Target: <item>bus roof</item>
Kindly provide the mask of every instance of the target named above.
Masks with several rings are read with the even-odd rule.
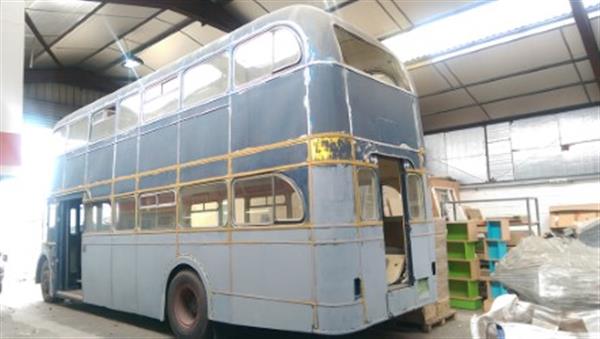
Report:
[[[253,33],[262,31],[279,24],[286,24],[294,26],[299,32],[304,40],[305,46],[310,49],[310,53],[306,53],[304,62],[320,60],[328,60],[341,61],[336,38],[332,29],[330,34],[322,34],[334,25],[340,26],[368,42],[377,46],[391,53],[381,42],[360,31],[341,19],[316,7],[307,5],[292,5],[265,15],[196,50],[125,86],[65,116],[55,126],[55,130],[93,111],[99,110],[152,84],[192,65],[216,52],[220,52],[250,37]]]

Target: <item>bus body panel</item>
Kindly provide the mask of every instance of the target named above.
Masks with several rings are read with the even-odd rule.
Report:
[[[231,217],[226,226],[211,229],[175,228],[150,231],[139,227],[133,231],[109,235],[87,234],[83,235],[83,293],[85,302],[164,320],[169,275],[181,264],[192,268],[206,285],[209,319],[234,324],[306,332],[337,334],[353,332],[435,301],[434,238],[429,196],[424,189],[426,219],[410,226],[411,262],[415,282],[402,288],[389,288],[386,279],[385,246],[382,219],[364,224],[357,213],[357,169],[375,167],[378,156],[404,159],[418,171],[422,170],[422,136],[415,96],[343,64],[333,26],[338,24],[378,47],[378,42],[357,32],[339,20],[312,8],[300,6],[262,17],[192,54],[78,111],[59,122],[58,127],[105,106],[159,80],[183,70],[214,54],[232,50],[234,44],[277,25],[284,25],[296,31],[303,42],[304,53],[300,62],[269,78],[245,85],[193,107],[182,109],[57,158],[53,188],[60,192],[86,183],[87,199],[105,199],[128,193],[137,197],[152,189],[177,191],[179,186],[198,181],[224,182],[228,185],[229,205],[235,204],[232,186],[236,180],[262,172],[281,173],[295,183],[304,203],[304,220],[296,223],[252,227],[235,225]],[[322,140],[329,148],[328,159],[316,159],[315,148]]]

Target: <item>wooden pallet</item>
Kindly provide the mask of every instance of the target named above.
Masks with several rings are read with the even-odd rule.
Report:
[[[422,331],[426,333],[430,333],[434,326],[441,326],[445,325],[446,321],[452,320],[455,316],[456,315],[456,311],[451,309],[444,314],[436,316],[427,320],[427,322],[422,324],[416,324],[414,325],[419,325]]]

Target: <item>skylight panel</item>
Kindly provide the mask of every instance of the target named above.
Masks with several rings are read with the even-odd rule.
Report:
[[[502,0],[488,3],[454,15],[419,26],[408,32],[399,34],[382,41],[389,48],[404,62],[416,60],[437,55],[471,45],[474,43],[487,41],[558,20],[568,18],[571,13],[571,7],[568,0],[533,1],[518,1]],[[598,0],[583,0],[583,5],[588,11],[600,7]]]

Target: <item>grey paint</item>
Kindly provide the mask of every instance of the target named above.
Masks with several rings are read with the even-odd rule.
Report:
[[[183,120],[180,124],[180,135],[181,162],[187,162],[199,159],[222,155],[228,153],[228,142],[229,138],[228,131],[228,123],[229,117],[227,107],[215,110]]]
[[[129,179],[127,180],[121,180],[114,183],[114,194],[119,194],[136,191],[135,190],[136,188],[136,184],[135,179]]]
[[[413,104],[414,96],[410,95],[350,70],[347,70],[349,96],[352,113],[352,123],[355,136],[396,145],[405,143],[414,148],[418,148],[417,141],[417,133],[415,126]]]
[[[82,288],[84,292],[84,302],[107,307],[112,307],[112,279],[111,256],[111,238],[107,236],[94,236],[84,235],[82,238]]]
[[[81,154],[66,159],[65,168],[65,180],[64,187],[72,187],[81,185],[84,183],[85,167],[86,154]]]
[[[139,189],[145,189],[173,184],[176,182],[176,171],[168,171],[157,174],[153,175],[144,176],[139,179]]]
[[[137,276],[132,273],[136,271],[136,267],[138,262],[137,257],[136,245],[138,236],[134,234],[130,235],[123,235],[111,237],[111,286],[112,302],[111,307],[117,309],[135,313],[138,309],[137,302]]]
[[[227,173],[227,161],[217,161],[211,163],[188,167],[182,168],[180,174],[180,181],[182,182],[205,179],[207,178],[225,176]]]
[[[353,224],[355,220],[354,213],[354,197],[352,173],[352,167],[343,165],[339,165],[334,167],[315,167],[311,169],[313,182],[312,189],[313,208],[311,212],[312,216],[312,220],[314,224]]]
[[[115,173],[115,177],[125,176],[128,175],[135,174],[137,169],[137,146],[138,142],[136,136],[131,138],[125,139],[117,142],[116,148]]]
[[[313,66],[309,68],[309,75],[310,79],[309,90],[310,119],[311,133],[334,132],[350,132],[350,127],[349,118],[346,100],[346,85],[343,73],[345,69],[336,65],[327,65],[323,64]]]
[[[259,169],[301,163],[306,161],[307,157],[307,148],[306,144],[299,144],[288,147],[271,150],[233,159],[232,166],[233,173],[247,172]]]
[[[231,149],[234,151],[249,147],[265,145],[294,138],[307,134],[306,112],[304,108],[304,97],[306,90],[304,83],[304,76],[302,71],[295,72],[271,79],[260,86],[250,88],[232,96],[231,113]],[[269,102],[265,103],[267,97]]]
[[[176,164],[177,160],[177,125],[169,125],[169,126],[158,129],[142,134],[140,138],[139,171],[146,171],[163,167]]]
[[[90,183],[110,179],[112,178],[113,170],[113,145],[111,144],[110,146],[101,148],[88,153],[87,182]]]
[[[90,198],[94,198],[101,197],[109,196],[111,193],[111,187],[110,183],[105,185],[101,185],[93,187],[89,189],[90,194]]]

